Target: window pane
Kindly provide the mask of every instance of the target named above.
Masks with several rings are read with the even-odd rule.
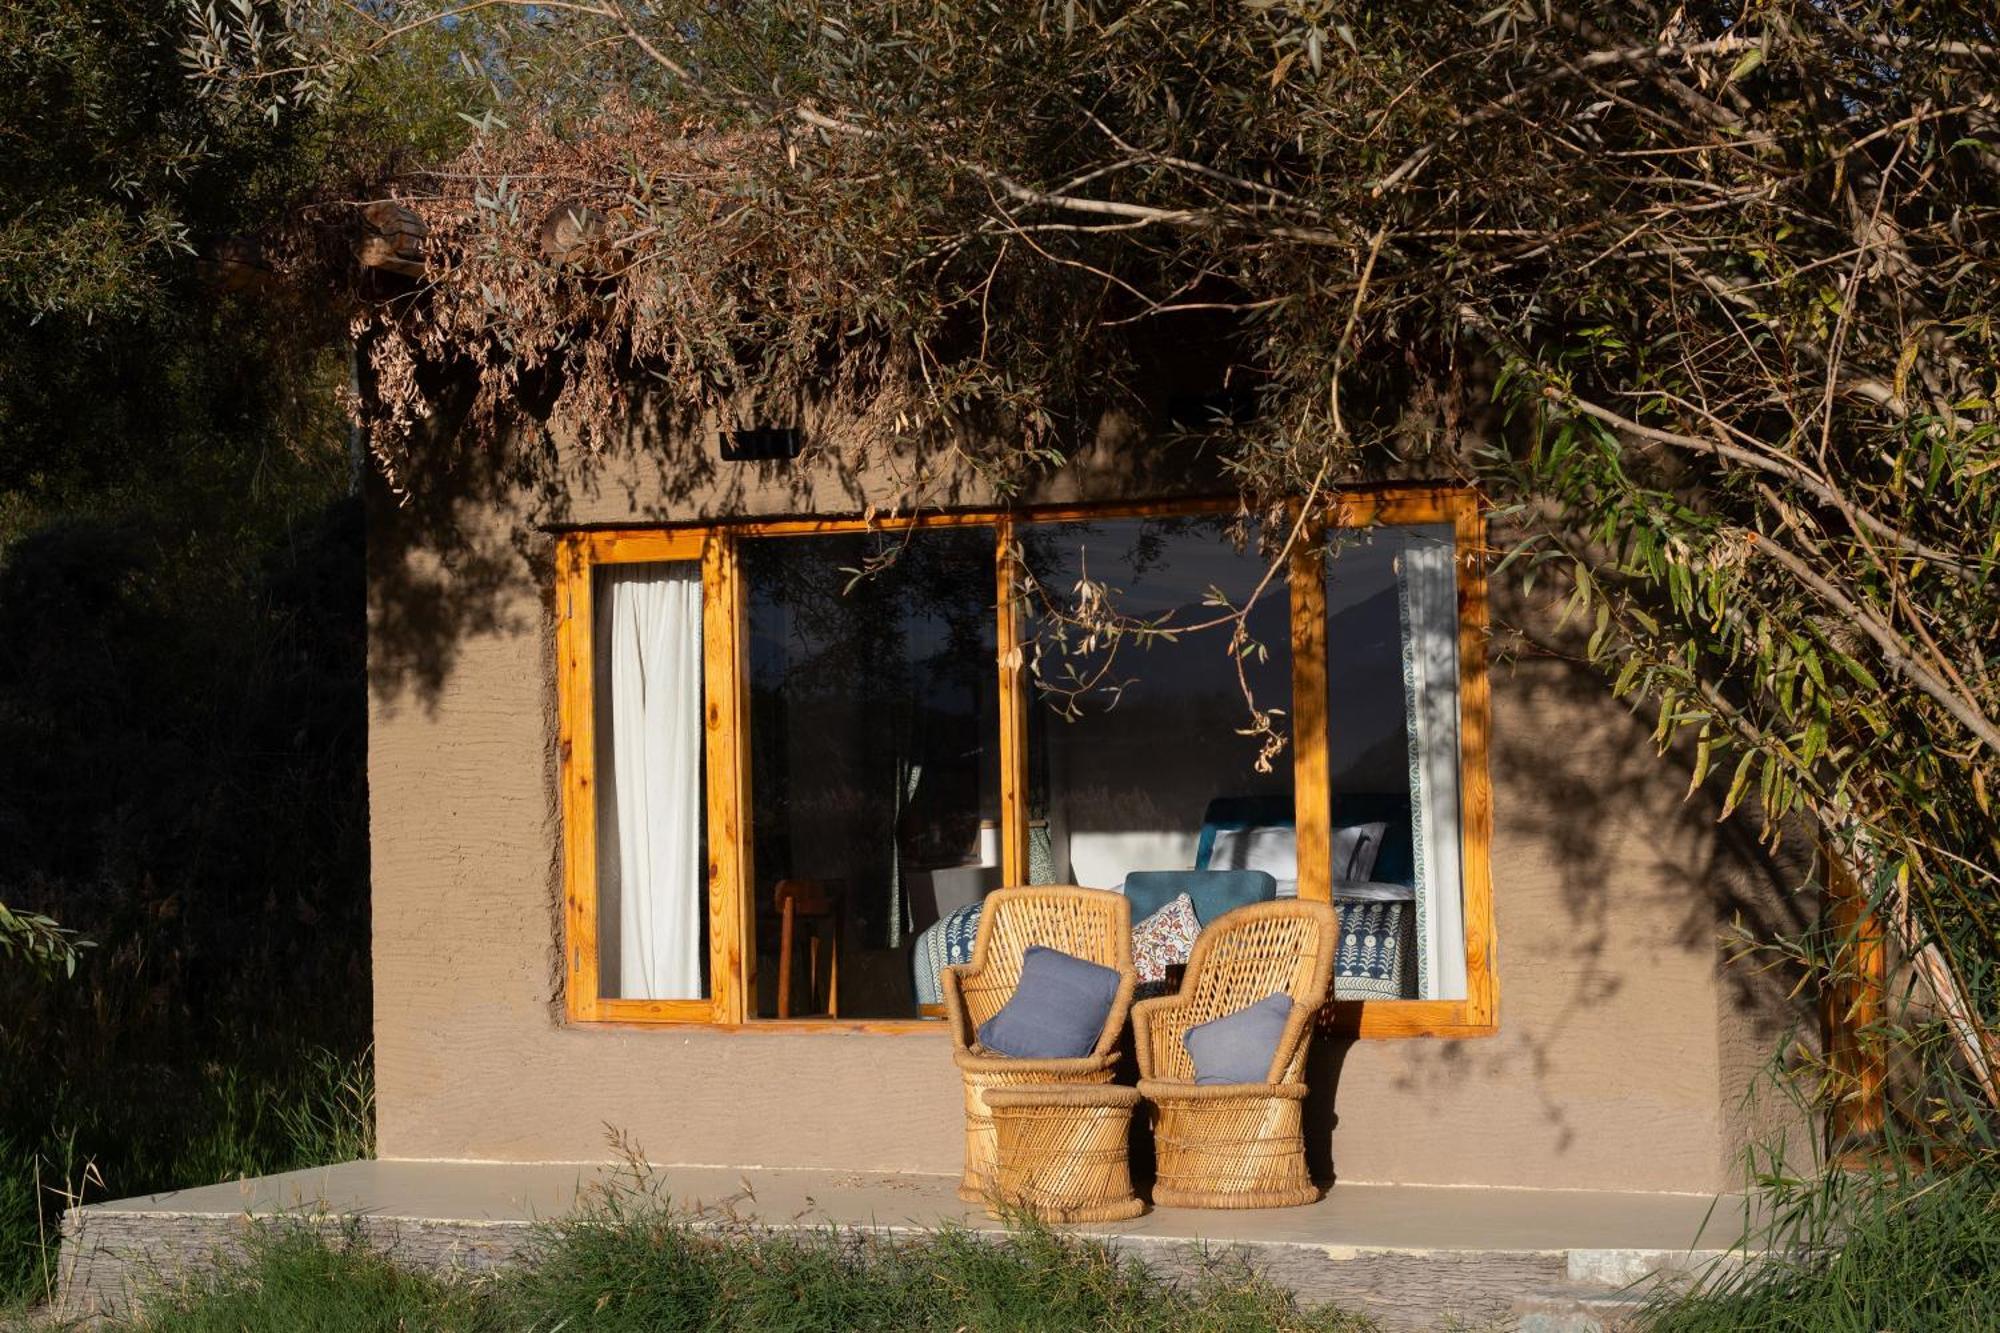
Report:
[[[748,601],[751,789],[756,919],[757,1015],[764,1017],[910,1017],[920,1012],[915,938],[944,915],[998,885],[999,800],[994,531],[987,525],[896,532],[762,538],[743,542],[741,561]]]
[[[1251,715],[1224,627],[1173,640],[1128,636],[1113,645],[1075,621],[1081,583],[1098,586],[1119,617],[1160,627],[1198,625],[1227,612],[1205,602],[1216,589],[1235,607],[1246,603],[1269,566],[1253,526],[1239,547],[1233,520],[1221,515],[1022,526],[1021,554],[1035,585],[1024,600],[1024,636],[1032,663],[1028,755],[1030,816],[1047,824],[1031,831],[1031,878],[1117,889],[1134,870],[1263,869],[1274,875],[1281,895],[1297,891],[1292,764],[1289,748],[1258,773],[1259,741],[1244,733]],[[1257,709],[1279,709],[1278,729],[1289,729],[1291,661],[1287,586],[1282,573],[1263,590],[1250,615],[1250,637],[1265,651],[1245,657],[1244,673]]]
[[[1457,624],[1453,530],[1444,524],[1339,530],[1330,539],[1326,568],[1329,764],[1332,804],[1334,897],[1342,912],[1344,943],[1335,992],[1349,998],[1463,999],[1467,991],[1460,857]]]
[[[594,572],[595,762],[598,790],[598,925],[600,996],[607,998],[700,999],[709,995],[705,859],[702,595],[699,565],[685,562],[603,566]]]

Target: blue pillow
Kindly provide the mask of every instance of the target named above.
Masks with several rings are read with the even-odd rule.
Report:
[[[1030,946],[1024,953],[1021,975],[1014,994],[994,1016],[978,1028],[979,1044],[995,1053],[1023,1059],[1046,1059],[1088,1056],[1095,1050],[1118,994],[1122,979],[1119,971],[1042,946]]]
[[[1294,1004],[1290,995],[1275,993],[1243,1009],[1186,1030],[1183,1041],[1194,1066],[1196,1084],[1261,1084],[1269,1081],[1271,1066]]]

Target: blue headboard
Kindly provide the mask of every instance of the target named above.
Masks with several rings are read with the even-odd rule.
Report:
[[[1136,924],[1184,892],[1190,896],[1198,920],[1205,926],[1232,908],[1276,898],[1277,881],[1267,872],[1255,870],[1194,870],[1136,871],[1126,875],[1122,889],[1131,904],[1131,916]]]

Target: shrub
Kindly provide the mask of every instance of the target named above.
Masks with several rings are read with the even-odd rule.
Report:
[[[1645,1312],[1644,1325],[1656,1333],[1706,1333],[1710,1330],[1793,1331],[1800,1333],[1896,1333],[2000,1328],[2000,1179],[2000,1161],[1990,1160],[1909,1176],[1829,1176],[1813,1187],[1840,1197],[1797,1200],[1797,1209],[1780,1207],[1775,1226],[1806,1215],[1836,1219],[1837,1235],[1815,1237],[1719,1277],[1697,1290],[1656,1300]]]
[[[1062,1236],[1030,1223],[996,1235],[949,1227],[905,1238],[828,1230],[781,1234],[674,1214],[663,1206],[609,1207],[549,1229],[522,1267],[489,1277],[450,1279],[402,1272],[349,1234],[330,1236],[297,1224],[266,1228],[254,1237],[247,1257],[152,1303],[128,1328],[153,1333],[246,1333],[257,1330],[373,1329],[671,1331],[884,1329],[992,1333],[1055,1329],[1194,1330],[1198,1333],[1359,1333],[1373,1324],[1331,1308],[1301,1310],[1293,1295],[1240,1265],[1214,1265],[1189,1282],[1170,1278],[1104,1243]]]

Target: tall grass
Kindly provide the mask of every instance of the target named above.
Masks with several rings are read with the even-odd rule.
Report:
[[[1722,1330],[1777,1333],[1916,1333],[2000,1329],[2000,1159],[1986,1159],[1920,1173],[1829,1173],[1807,1187],[1821,1198],[1799,1198],[1780,1208],[1776,1221],[1835,1218],[1833,1234],[1799,1237],[1738,1269],[1723,1272],[1695,1291],[1657,1297],[1643,1313],[1645,1327],[1657,1333],[1718,1333]]]
[[[48,1298],[57,1282],[60,1212],[70,1203],[191,1186],[373,1155],[373,1086],[368,1054],[350,1058],[315,1048],[267,1073],[214,1064],[183,1072],[131,1067],[54,1089],[39,1125],[0,1126],[0,1305]]]
[[[2000,1007],[2000,955],[1982,937],[1971,892],[1964,892],[1964,912],[1942,911],[1940,933],[1897,941],[1906,957],[1930,948],[1946,959],[1969,1009],[1956,1010],[1929,976],[1911,965],[1893,969],[1869,1020],[1844,1051],[1838,1043],[1814,1055],[1809,1041],[1790,1039],[1749,1096],[1776,1094],[1790,1100],[1794,1121],[1826,1125],[1827,1135],[1813,1138],[1810,1163],[1793,1162],[1781,1142],[1752,1153],[1749,1184],[1760,1205],[1740,1242],[1740,1265],[1716,1270],[1691,1290],[1658,1292],[1644,1310],[1644,1326],[1667,1333],[1731,1330],[1860,1333],[2000,1329],[2000,1111],[1983,1067],[1981,1030]],[[1814,929],[1755,951],[1782,956],[1837,995],[1861,996],[1868,987],[1853,921],[1843,924],[1835,915]],[[1874,879],[1866,921],[1895,920],[1895,897],[1907,880],[1886,870]],[[1879,1089],[1861,1080],[1871,1049],[1883,1075]]]
[[[1332,1308],[1302,1309],[1291,1294],[1242,1267],[1217,1268],[1189,1281],[1174,1279],[1101,1243],[1064,1237],[1030,1224],[998,1237],[949,1228],[898,1240],[829,1231],[782,1235],[728,1226],[716,1232],[662,1208],[601,1213],[553,1228],[524,1265],[486,1278],[454,1279],[403,1272],[350,1236],[329,1238],[298,1227],[267,1229],[254,1240],[249,1259],[155,1303],[126,1327],[148,1333],[254,1333],[261,1330],[441,1330],[451,1333],[575,1330],[642,1333],[800,1333],[855,1329],[987,1333],[1090,1329],[1129,1333],[1360,1333],[1374,1324]]]

